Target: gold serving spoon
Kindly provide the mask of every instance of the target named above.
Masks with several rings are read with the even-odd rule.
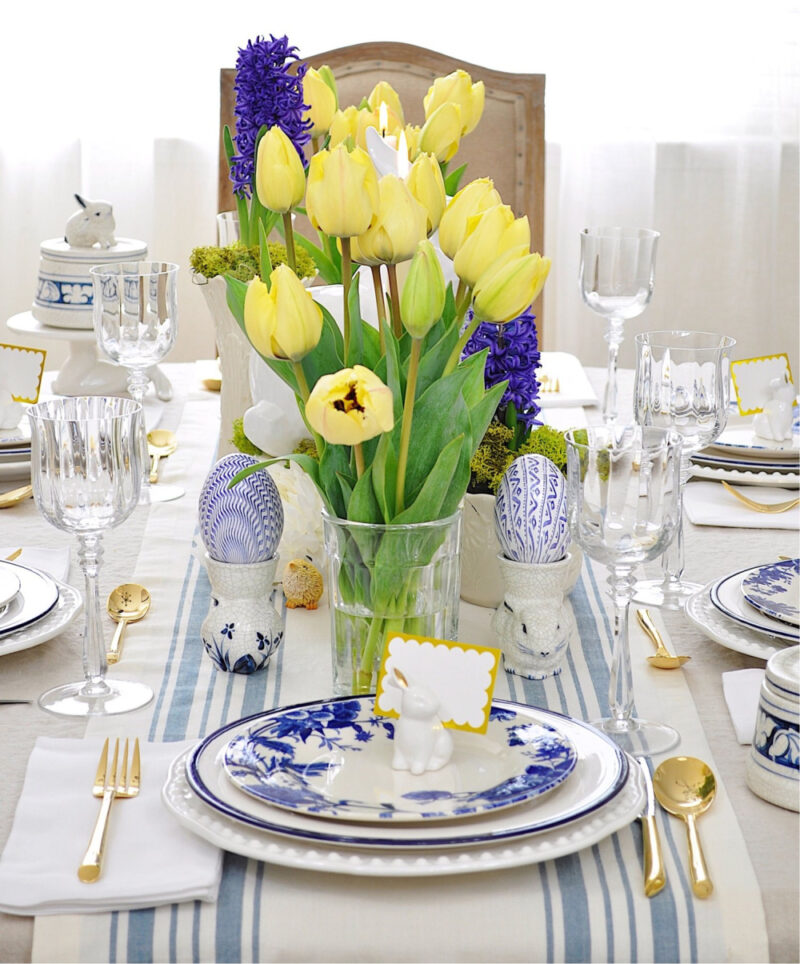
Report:
[[[716,781],[713,773],[706,763],[696,758],[680,756],[665,760],[656,769],[653,779],[655,797],[666,811],[684,820],[687,830],[690,870],[693,892],[698,898],[706,898],[713,892],[713,886],[707,868],[695,821],[698,816],[710,807],[716,792]]]
[[[11,507],[31,497],[33,493],[33,489],[31,483],[21,487],[7,491],[7,492],[0,494],[0,509]]]
[[[128,623],[137,621],[143,618],[149,610],[151,601],[150,593],[143,586],[136,584],[123,584],[113,589],[107,600],[107,612],[118,624],[105,660],[112,665],[120,660],[123,636]]]
[[[158,466],[160,458],[166,458],[175,452],[177,448],[177,439],[175,433],[168,430],[159,429],[149,432],[147,436],[149,452],[152,462],[149,479],[151,484],[156,484],[158,480]]]
[[[756,501],[744,495],[735,489],[726,482],[722,480],[722,486],[737,499],[749,508],[759,512],[768,513],[781,513],[787,511],[800,505],[800,498],[796,498],[776,503],[769,504]]]
[[[663,638],[654,623],[647,609],[636,609],[636,616],[638,623],[651,640],[656,645],[656,655],[647,657],[648,662],[656,668],[668,670],[678,668],[692,658],[688,656],[675,656],[671,654],[664,644]]]

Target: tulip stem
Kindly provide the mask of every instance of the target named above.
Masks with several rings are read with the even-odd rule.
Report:
[[[398,460],[396,490],[396,512],[400,514],[404,510],[405,480],[415,399],[417,377],[422,347],[423,339],[412,338],[411,348],[404,404]]]
[[[363,451],[361,443],[356,443],[353,447],[355,458],[357,478],[361,478],[365,469],[365,465]]]
[[[293,234],[292,215],[290,211],[283,213],[283,221],[288,265],[292,271],[296,273],[296,259],[294,238]]]
[[[451,373],[456,367],[459,362],[463,350],[470,338],[481,322],[481,321],[476,315],[467,326],[454,347],[443,371],[443,376]]]
[[[307,402],[310,393],[304,371],[301,362],[297,361],[293,363],[293,368],[303,402]]]
[[[382,282],[381,274],[379,265],[372,265],[371,271],[375,296],[378,319],[378,325],[381,351],[384,355],[386,350],[385,342],[384,325],[386,321],[385,299]]]
[[[349,296],[352,272],[351,251],[351,243],[349,237],[341,237],[342,261],[342,277],[344,302],[343,308],[344,361],[347,366],[348,361],[350,340],[350,319]]]
[[[387,264],[387,270],[389,282],[393,332],[396,338],[401,338],[403,332],[400,308],[399,288],[397,280],[396,265],[392,264]]]

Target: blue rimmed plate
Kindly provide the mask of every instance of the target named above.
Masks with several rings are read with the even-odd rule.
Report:
[[[756,609],[775,619],[793,626],[800,626],[800,557],[757,567],[742,579],[742,592],[748,603]]]
[[[800,642],[800,628],[783,623],[750,606],[743,595],[742,588],[743,580],[758,567],[751,566],[728,575],[711,584],[710,599],[714,606],[729,619],[760,634],[794,643]]]

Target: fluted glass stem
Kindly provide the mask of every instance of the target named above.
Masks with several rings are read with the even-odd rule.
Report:
[[[622,732],[628,729],[633,712],[633,682],[629,648],[628,625],[629,604],[632,597],[634,581],[631,568],[618,566],[610,569],[608,583],[613,604],[615,617],[613,650],[609,682],[609,702],[611,718],[608,730],[617,729]]]
[[[141,418],[141,434],[140,443],[144,470],[142,474],[142,484],[139,504],[150,504],[150,460],[147,439],[147,431],[145,417]],[[135,401],[142,405],[150,380],[145,369],[139,368],[129,368],[128,373],[128,392]]]
[[[691,452],[682,452],[680,463],[680,493],[678,503],[678,514],[675,537],[665,552],[662,558],[662,568],[664,575],[663,593],[665,597],[673,596],[678,594],[678,587],[681,581],[685,566],[684,541],[684,518],[683,495],[684,488],[691,475],[690,462]]]
[[[604,337],[608,344],[608,365],[607,378],[604,398],[603,419],[606,424],[614,423],[618,418],[617,403],[617,373],[619,349],[624,337],[624,320],[616,317],[610,317],[608,327],[605,333]]]
[[[103,555],[101,534],[94,532],[79,534],[78,560],[84,577],[85,593],[85,623],[82,658],[86,684],[81,691],[83,695],[89,698],[107,696],[111,691],[104,679],[107,667],[105,642],[102,627],[102,621],[98,585],[98,574]]]

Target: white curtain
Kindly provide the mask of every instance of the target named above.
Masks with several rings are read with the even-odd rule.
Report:
[[[798,116],[800,112],[800,10],[796,1],[771,0],[755,9],[721,0],[577,0],[444,4],[407,0],[401,4],[309,0],[302,4],[171,2],[147,5],[29,0],[7,18],[0,36],[0,322],[30,309],[42,240],[61,235],[76,193],[113,202],[119,235],[147,240],[152,257],[181,264],[180,333],[173,360],[210,357],[214,338],[204,302],[188,276],[191,248],[215,241],[219,67],[234,65],[238,48],[257,35],[287,35],[304,55],[360,41],[387,39],[423,45],[495,69],[546,74],[547,181],[545,247],[554,264],[546,289],[548,325],[545,348],[575,352],[586,364],[604,364],[603,322],[581,303],[576,284],[580,228],[600,223],[653,227],[661,231],[654,299],[642,317],[630,323],[621,363],[631,364],[632,332],[661,327],[712,329],[738,337],[738,358],[786,350],[798,371]],[[48,345],[51,368],[64,357],[66,346],[57,339]],[[24,336],[0,329],[0,340],[21,344]]]

